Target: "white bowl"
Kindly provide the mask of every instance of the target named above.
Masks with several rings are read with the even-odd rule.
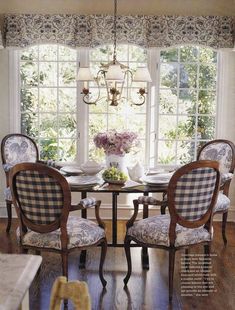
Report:
[[[101,171],[104,168],[101,166],[91,166],[81,165],[80,169],[86,174],[89,175],[94,175]]]

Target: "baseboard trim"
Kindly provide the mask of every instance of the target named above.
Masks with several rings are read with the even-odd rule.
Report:
[[[133,212],[133,207],[128,205],[123,205],[119,204],[118,207],[118,219],[123,220],[127,220],[132,216]],[[107,220],[112,218],[112,209],[110,205],[111,204],[102,204],[100,210],[100,215],[102,219]],[[235,206],[231,206],[228,215],[228,221],[233,222],[235,222]],[[6,207],[4,203],[0,203],[0,218],[7,218],[7,214]],[[149,213],[150,216],[156,215],[160,213],[159,207],[158,206],[154,206],[150,208]],[[94,209],[88,209],[88,218],[93,219],[95,218]],[[215,221],[221,221],[223,217],[219,214],[218,213],[214,218]],[[12,215],[14,219],[16,215],[14,208],[12,210]],[[138,217],[141,218],[142,216],[142,211],[140,211]],[[79,210],[74,213],[80,214]]]

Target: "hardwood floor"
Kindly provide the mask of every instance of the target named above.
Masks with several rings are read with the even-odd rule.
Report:
[[[217,292],[211,293],[206,297],[185,297],[181,296],[180,287],[180,260],[182,252],[177,252],[176,256],[173,303],[171,307],[168,304],[168,254],[165,250],[153,249],[149,249],[150,267],[148,271],[142,270],[141,263],[140,248],[132,248],[133,271],[128,285],[128,289],[123,289],[123,280],[127,269],[125,256],[123,248],[108,248],[107,256],[104,267],[104,274],[108,283],[106,289],[103,291],[98,275],[98,266],[100,251],[99,247],[88,251],[86,269],[79,270],[78,265],[79,252],[74,252],[69,255],[69,280],[79,279],[87,282],[92,300],[92,309],[118,309],[122,310],[127,309],[155,310],[176,309],[204,309],[208,310],[213,309],[218,310],[226,308],[226,310],[235,309],[235,223],[228,223],[227,228],[228,246],[224,247],[221,235],[221,230],[220,223],[214,223],[215,230],[212,251],[215,255],[212,259],[213,267],[213,272],[216,273],[215,285]],[[61,275],[61,263],[60,256],[54,253],[46,254],[44,251],[42,266],[30,289],[30,310],[45,310],[49,309],[50,291],[53,283],[56,277]],[[9,235],[5,234],[6,220],[0,218],[0,252],[5,253],[18,253],[18,248],[15,235],[15,231],[17,224],[15,219],[13,222],[13,227]],[[120,241],[123,237],[125,232],[125,222],[120,221],[118,227]],[[203,247],[195,247],[194,253],[202,253]],[[107,220],[107,233],[110,237],[111,224]],[[69,309],[73,308],[69,303]]]

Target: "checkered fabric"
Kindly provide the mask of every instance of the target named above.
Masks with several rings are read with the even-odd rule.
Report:
[[[88,197],[88,198],[83,199],[78,203],[84,208],[89,208],[95,206],[96,202],[96,199],[92,197]]]
[[[46,175],[40,173],[36,171],[21,171],[16,177],[16,187],[19,200],[24,214],[28,219],[37,224],[49,224],[56,220],[60,216],[63,205],[63,195],[62,190],[59,184],[52,178]]]
[[[211,202],[214,189],[216,181],[216,171],[211,168],[197,168],[182,176],[180,178],[177,183],[176,187],[175,196],[175,205],[177,213],[183,218],[190,221],[197,220],[205,214],[209,207]]]
[[[155,198],[147,196],[142,196],[138,197],[138,203],[141,204],[145,204],[156,205],[160,203]]]

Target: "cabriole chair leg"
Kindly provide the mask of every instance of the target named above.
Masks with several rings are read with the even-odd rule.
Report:
[[[107,242],[108,241],[104,240],[101,245],[101,253],[99,269],[99,276],[103,286],[104,287],[106,286],[107,282],[104,278],[103,275],[103,267],[107,251]]]
[[[68,282],[68,254],[67,252],[63,252],[61,253],[62,263],[62,272],[63,276],[65,276]],[[64,309],[68,309],[68,300],[66,299],[64,299]]]
[[[170,249],[169,252],[169,300],[170,304],[172,302],[173,292],[173,283],[174,273],[175,257],[175,251],[174,249]]]
[[[10,202],[6,202],[7,211],[8,221],[6,231],[8,234],[10,231],[12,219],[12,203]]]
[[[226,225],[227,221],[228,211],[224,213],[223,212],[222,223],[222,236],[224,243],[225,247],[227,243],[226,232]]]
[[[126,286],[128,282],[132,272],[132,264],[131,260],[130,245],[131,239],[127,236],[126,236],[124,241],[124,245],[126,257],[127,260],[128,270],[127,274],[123,281],[124,281],[125,286]]]

